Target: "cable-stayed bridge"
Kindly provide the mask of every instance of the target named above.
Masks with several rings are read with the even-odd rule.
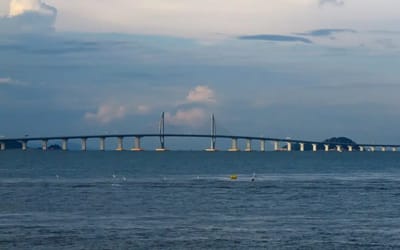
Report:
[[[217,130],[214,115],[211,116],[211,130],[210,134],[194,134],[172,133],[165,133],[165,126],[164,113],[162,113],[158,133],[120,134],[105,134],[89,135],[67,136],[37,137],[0,138],[0,151],[8,150],[6,146],[8,142],[13,142],[18,141],[21,145],[21,150],[28,151],[28,142],[37,141],[41,142],[41,147],[44,152],[48,149],[49,141],[61,141],[61,147],[63,151],[68,151],[68,141],[75,139],[81,140],[81,151],[87,151],[87,139],[97,139],[99,142],[99,150],[104,151],[106,148],[106,139],[113,138],[117,138],[117,146],[115,150],[120,151],[127,150],[124,145],[124,140],[130,138],[134,138],[133,147],[128,150],[137,151],[143,151],[141,145],[141,141],[147,138],[159,138],[161,146],[155,149],[157,151],[167,151],[166,139],[171,137],[192,139],[201,138],[205,138],[210,139],[210,146],[204,150],[211,152],[226,150],[232,152],[242,151],[238,145],[238,140],[246,140],[244,151],[248,152],[257,150],[262,152],[267,151],[266,143],[271,142],[273,146],[272,151],[293,151],[294,145],[298,146],[300,151],[306,151],[306,146],[311,146],[313,152],[321,151],[321,144],[323,147],[322,151],[336,151],[340,152],[345,151],[397,151],[400,145],[396,144],[358,144],[340,143],[324,142],[284,138],[277,138],[254,136],[233,135],[217,134]],[[217,139],[222,140],[231,140],[231,147],[228,149],[217,149]],[[253,142],[258,142],[259,148],[254,147]]]

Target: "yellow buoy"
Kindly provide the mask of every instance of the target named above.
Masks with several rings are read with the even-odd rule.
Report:
[[[231,175],[230,178],[232,180],[237,180],[238,176],[237,178],[237,175]]]

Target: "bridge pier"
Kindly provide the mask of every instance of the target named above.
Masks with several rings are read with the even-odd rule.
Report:
[[[82,151],[86,151],[87,149],[87,138],[81,138],[81,149]]]
[[[124,150],[123,145],[123,139],[125,138],[121,137],[117,137],[117,146],[116,151],[122,151]]]
[[[375,147],[371,146],[370,149],[371,152],[375,152]]]
[[[105,139],[107,138],[103,137],[98,138],[100,139],[100,143],[99,141],[100,145],[100,151],[105,151]]]
[[[317,152],[317,144],[312,144],[312,148],[313,152]]]
[[[305,151],[305,144],[303,143],[299,143],[300,147],[300,151],[303,152]]]
[[[287,151],[290,152],[292,151],[292,143],[291,142],[287,142]]]
[[[266,151],[265,144],[266,146],[266,141],[265,140],[261,140],[260,143],[260,150],[261,152],[265,152]]]
[[[215,152],[217,151],[216,149],[216,145],[215,147],[216,143],[215,138],[211,138],[210,148],[205,149],[205,151],[210,152]]]
[[[47,151],[48,147],[48,140],[42,140],[42,149],[43,151]]]
[[[228,150],[231,152],[237,152],[239,151],[238,144],[238,139],[236,138],[232,138],[232,145],[230,149]]]
[[[353,151],[353,146],[348,145],[350,146],[348,146],[348,151],[351,152]]]
[[[5,142],[1,142],[0,145],[0,150],[2,151],[6,150],[6,146]]]
[[[27,150],[27,141],[23,141],[21,142],[22,146],[22,150],[25,151]]]
[[[250,139],[246,139],[246,145],[245,152],[251,152],[252,151],[252,147],[251,140]]]
[[[325,152],[328,152],[329,150],[329,145],[327,144],[325,144],[324,147]]]
[[[66,138],[62,139],[62,149],[63,151],[67,151],[68,149],[68,140],[69,139]]]
[[[141,147],[141,137],[135,137],[134,140],[134,146],[131,150],[136,152],[143,151],[143,149]]]
[[[279,149],[279,142],[278,141],[274,141],[274,151],[278,151]]]
[[[359,150],[360,152],[364,152],[365,150],[366,149],[362,146],[359,146]]]
[[[397,148],[396,147],[392,147],[392,152],[396,152],[397,150]]]
[[[336,148],[337,152],[342,152],[342,148],[341,145],[336,145]]]
[[[381,149],[382,152],[386,152],[386,147],[382,146]]]

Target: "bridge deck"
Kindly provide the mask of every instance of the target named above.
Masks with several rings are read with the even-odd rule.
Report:
[[[61,136],[39,137],[34,137],[0,138],[0,142],[15,141],[28,141],[51,140],[61,140],[65,139],[69,140],[74,139],[83,139],[104,138],[137,137],[141,138],[148,137],[161,137],[159,136],[168,137],[195,138],[207,138],[234,139],[238,139],[266,141],[278,142],[293,143],[316,144],[318,145],[323,144],[331,146],[333,145],[338,146],[350,146],[373,147],[393,147],[398,148],[400,145],[392,144],[358,144],[354,145],[345,143],[326,143],[319,141],[314,141],[293,139],[289,139],[266,137],[249,136],[231,135],[221,135],[199,134],[176,134],[170,133],[161,135],[157,133],[149,133],[145,134],[106,134],[90,135],[68,136]]]

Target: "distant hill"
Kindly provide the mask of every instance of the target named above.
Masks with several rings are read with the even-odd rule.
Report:
[[[53,144],[49,146],[48,149],[49,150],[62,150],[62,147],[60,145],[56,144]]]
[[[355,146],[356,145],[358,144],[356,143],[352,140],[346,137],[332,137],[332,138],[324,140],[323,143],[342,144],[346,144]]]

